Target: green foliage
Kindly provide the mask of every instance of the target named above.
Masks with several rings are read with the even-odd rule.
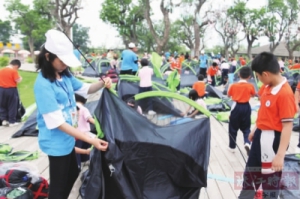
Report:
[[[142,22],[144,18],[144,16],[142,6],[134,4],[131,0],[105,0],[103,4],[102,5],[102,9],[100,13],[100,18],[105,22],[107,22],[116,27],[119,32],[119,33],[127,43],[131,41],[136,42],[138,41],[137,36],[137,30],[138,26],[142,26]]]
[[[89,33],[88,35],[89,29],[90,28],[84,27],[78,24],[74,24],[73,29],[73,41],[75,45],[80,45],[80,50],[84,51],[82,52],[87,52],[88,50],[88,44],[90,43],[89,38]]]
[[[12,28],[10,21],[4,21],[0,20],[0,41],[2,41],[4,43],[8,43],[10,40],[10,38],[12,34],[13,33]]]
[[[21,0],[6,0],[7,4],[5,5],[8,11],[10,12],[12,20],[15,24],[15,28],[20,31],[23,35],[25,35],[28,42],[29,47],[31,52],[35,49],[34,48],[35,41],[38,41],[45,37],[44,35],[46,31],[52,27],[52,22],[48,17],[48,15],[43,15],[40,10],[35,10],[33,7],[33,9],[28,5],[22,4]],[[34,3],[38,2],[40,1],[34,1]]]
[[[22,81],[18,84],[18,88],[20,96],[22,102],[24,107],[28,107],[29,106],[35,102],[33,89],[34,87],[34,83],[36,79],[38,73],[31,72],[19,71],[20,76],[22,77]]]
[[[2,56],[4,57],[0,57],[0,67],[4,67],[8,65],[10,60],[8,57]]]
[[[31,57],[27,57],[26,60],[27,63],[34,63],[33,59]]]

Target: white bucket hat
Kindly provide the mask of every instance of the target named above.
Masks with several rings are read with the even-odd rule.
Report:
[[[70,67],[77,67],[82,65],[81,63],[74,54],[73,51],[73,46],[72,42],[68,39],[66,35],[60,31],[52,29],[47,31],[45,35],[46,37],[45,49],[54,54],[65,64]]]
[[[129,43],[128,47],[131,48],[135,48],[137,46],[133,43]]]

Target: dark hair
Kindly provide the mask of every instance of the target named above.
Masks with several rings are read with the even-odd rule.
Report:
[[[140,62],[141,64],[141,66],[148,66],[149,64],[148,60],[144,58],[140,60],[142,61]]]
[[[80,48],[80,45],[77,44],[75,47],[76,49]]]
[[[11,65],[18,66],[19,69],[21,65],[21,64],[20,60],[16,59],[15,59],[11,61],[10,64]]]
[[[52,63],[57,57],[56,55],[51,53],[44,48],[46,47],[43,47],[39,55],[37,56],[36,61],[36,66],[37,70],[41,70],[41,72],[44,78],[49,79],[50,82],[54,82],[56,80],[56,76],[54,68],[52,64]],[[68,68],[63,71],[64,72],[58,73],[62,76],[64,76],[71,77],[72,75]],[[46,54],[49,53],[49,60],[46,59]]]
[[[280,70],[279,64],[276,58],[272,53],[267,52],[263,52],[261,53],[255,57],[255,58],[252,62],[251,69],[256,72],[260,74],[261,74],[264,72],[269,72],[273,74],[277,74],[281,71]]]
[[[242,79],[246,79],[250,77],[251,76],[251,72],[252,72],[250,68],[251,67],[244,66],[246,67],[243,67],[240,69],[239,74]]]
[[[295,60],[295,63],[299,63],[299,61],[297,60]]]
[[[212,65],[214,67],[218,66],[219,65],[215,62],[213,62]]]
[[[188,97],[189,95],[189,99],[190,98],[194,101],[198,99],[199,98],[198,94],[196,90],[192,89],[189,93]]]
[[[80,95],[75,93],[75,98],[76,102],[81,102],[79,103],[85,104],[87,101],[87,99]]]
[[[198,80],[201,81],[203,81],[204,80],[204,76],[201,74],[198,75]]]

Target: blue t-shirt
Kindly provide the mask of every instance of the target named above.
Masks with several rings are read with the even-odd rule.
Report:
[[[123,51],[121,56],[122,60],[121,66],[121,70],[130,70],[130,69],[134,71],[137,71],[137,63],[136,65],[135,61],[137,62],[138,59],[136,54],[131,50],[127,50],[129,49]]]
[[[75,49],[73,52],[75,56],[76,56],[79,61],[80,61],[80,55],[81,55],[78,49]]]
[[[207,68],[207,58],[208,60],[207,55],[200,55],[199,59],[200,61],[200,68]]]
[[[84,84],[73,76],[69,77],[65,76],[62,77],[62,81],[58,80],[51,83],[48,79],[44,78],[42,74],[39,73],[36,80],[34,87],[34,92],[37,108],[37,122],[39,130],[38,140],[41,150],[48,155],[55,156],[62,156],[70,154],[74,148],[75,144],[75,138],[62,131],[57,128],[51,130],[47,128],[44,120],[42,115],[56,111],[61,110],[64,118],[66,122],[72,125],[72,114],[77,113],[74,92],[80,89]]]

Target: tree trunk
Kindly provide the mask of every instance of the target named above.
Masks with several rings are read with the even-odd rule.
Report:
[[[229,49],[227,45],[225,45],[224,52],[224,56],[227,61],[229,57]]]
[[[247,40],[248,44],[247,51],[247,55],[250,60],[252,59],[252,47],[253,43],[255,40],[256,39],[250,36],[252,35],[247,35]]]
[[[195,43],[194,52],[194,56],[195,56],[199,57],[200,53],[200,29],[199,25],[196,21],[195,19],[194,21],[194,31]]]
[[[286,49],[287,48],[289,55],[289,59],[293,60],[294,56],[293,55],[293,51],[288,45],[287,43]]]
[[[28,43],[31,55],[30,53],[30,55],[33,59],[34,53],[34,40],[30,35],[28,38]]]

